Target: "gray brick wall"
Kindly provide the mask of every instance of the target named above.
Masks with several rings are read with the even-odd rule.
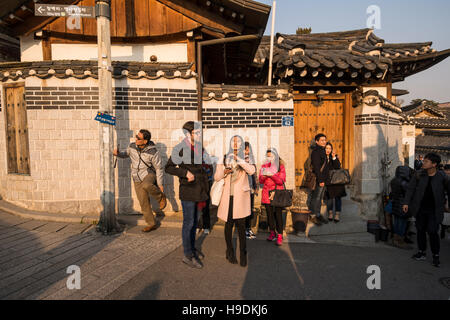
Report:
[[[116,110],[197,110],[197,90],[157,88],[145,88],[113,87],[113,105]],[[43,110],[58,109],[62,110],[69,109],[98,109],[99,98],[98,93],[98,87],[26,87],[26,93],[27,109],[35,109]]]
[[[203,111],[203,120],[205,128],[246,128],[269,127],[282,127],[282,116],[293,116],[293,108],[205,108]]]
[[[374,114],[367,114],[355,115],[355,125],[359,126],[362,125],[377,124],[388,125],[388,118],[387,116],[383,114],[376,113]],[[401,122],[400,119],[389,117],[389,125],[396,126],[401,126]]]

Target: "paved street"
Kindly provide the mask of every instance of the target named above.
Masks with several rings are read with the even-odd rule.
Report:
[[[279,248],[263,239],[248,241],[249,261],[249,268],[243,268],[238,265],[231,265],[225,259],[225,247],[222,228],[205,237],[200,237],[200,245],[206,257],[204,262],[205,266],[202,270],[190,269],[181,262],[182,252],[181,247],[165,257],[140,274],[107,297],[109,299],[265,299],[437,299],[449,300],[450,290],[440,283],[440,279],[450,276],[450,238],[442,243],[442,267],[438,269],[431,265],[431,261],[421,262],[413,261],[410,257],[414,252],[401,250],[384,245],[367,247],[329,244],[291,242]],[[369,265],[378,265],[381,269],[381,290],[368,291],[366,284],[367,278],[366,270]]]
[[[259,234],[257,240],[248,241],[249,265],[247,269],[226,262],[223,229],[218,225],[208,237],[200,234],[197,243],[206,256],[204,270],[190,269],[181,262],[182,252],[179,228],[163,227],[149,234],[142,234],[139,227],[128,227],[123,234],[106,237],[96,234],[92,226],[87,224],[44,222],[20,218],[0,211],[0,299],[207,299],[407,299],[450,299],[450,290],[440,283],[442,279],[450,277],[450,238],[442,242],[442,267],[438,269],[431,266],[430,261],[418,262],[409,259],[413,251],[402,251],[381,243],[375,244],[369,234],[361,234],[314,237],[308,239],[290,235],[281,249],[264,240],[265,234]],[[378,265],[381,269],[381,290],[369,291],[365,285],[369,275],[365,272],[369,265]],[[67,290],[66,282],[69,276],[66,271],[71,264],[81,267],[81,290]]]
[[[43,222],[27,219],[23,219],[0,211],[0,299],[101,299],[175,249],[182,243],[178,234],[163,234],[161,229],[149,234],[144,235],[134,232],[112,236],[102,236],[96,233],[90,224],[76,224],[49,222]],[[66,284],[68,276],[67,268],[72,265],[78,265],[81,269],[81,290],[68,290]]]

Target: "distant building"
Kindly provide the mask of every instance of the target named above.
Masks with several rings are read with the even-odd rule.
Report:
[[[431,104],[428,101],[424,100],[402,108],[404,115],[408,118],[409,122],[415,125],[415,152],[416,156],[420,155],[424,155],[429,152],[435,152],[441,156],[443,163],[450,163],[450,102],[440,104],[436,106]]]

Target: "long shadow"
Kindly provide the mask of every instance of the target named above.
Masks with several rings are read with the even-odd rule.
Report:
[[[0,211],[0,300],[42,299],[52,294],[56,294],[53,299],[65,299],[71,296],[80,297],[87,295],[86,291],[81,294],[83,287],[89,286],[90,281],[94,279],[91,273],[105,265],[98,260],[86,266],[86,262],[99,253],[114,240],[116,236],[103,236],[96,233],[92,234],[90,232],[82,233],[91,226],[87,224],[74,224],[46,222],[20,218]],[[67,273],[67,268],[73,265],[79,266],[81,270],[81,290],[69,290],[66,286],[66,280],[71,275]],[[90,271],[88,275],[87,267]]]

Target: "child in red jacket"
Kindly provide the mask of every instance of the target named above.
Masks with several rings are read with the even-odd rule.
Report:
[[[286,175],[284,163],[279,157],[276,149],[272,148],[267,150],[266,155],[266,159],[260,170],[259,181],[263,186],[261,203],[265,205],[267,214],[270,232],[270,236],[266,239],[273,242],[276,238],[276,244],[280,246],[282,245],[283,235],[282,207],[275,207],[271,205],[271,199],[273,199],[274,191],[276,189],[284,189],[283,185],[286,180]]]

